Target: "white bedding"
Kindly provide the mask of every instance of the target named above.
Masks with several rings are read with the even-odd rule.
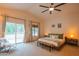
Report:
[[[43,37],[45,38],[41,38],[37,41],[45,42],[54,46],[57,47],[61,46],[63,43],[64,45],[65,39],[55,39],[48,37]]]

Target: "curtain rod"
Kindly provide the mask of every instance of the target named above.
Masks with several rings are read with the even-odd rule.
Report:
[[[17,19],[24,20],[26,19],[23,19],[15,17],[9,16],[5,16],[8,17]]]
[[[15,17],[4,15],[0,15],[3,16],[13,18],[22,20],[26,20],[24,19],[23,19]]]

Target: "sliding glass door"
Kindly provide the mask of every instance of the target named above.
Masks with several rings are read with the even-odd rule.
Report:
[[[22,24],[16,24],[17,28],[16,26],[16,42],[19,43],[23,42],[24,40],[24,25]]]
[[[20,43],[24,41],[24,35],[25,33],[24,28],[24,24],[13,23],[11,22],[6,22],[5,34],[5,38],[12,44],[16,43]]]
[[[15,33],[16,31],[15,30],[16,28],[14,23],[6,22],[5,34],[5,38],[8,39],[6,40],[13,44],[14,43],[16,42],[15,37]]]

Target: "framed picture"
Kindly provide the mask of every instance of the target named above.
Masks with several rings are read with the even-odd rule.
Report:
[[[58,25],[58,28],[61,28],[62,26],[60,22]]]
[[[53,27],[55,27],[54,23],[52,26]]]

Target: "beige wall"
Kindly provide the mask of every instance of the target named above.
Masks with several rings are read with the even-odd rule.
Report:
[[[61,12],[57,12],[53,11],[55,12],[46,19],[45,20],[45,26],[44,24],[45,28],[44,32],[45,31],[44,33],[65,33],[65,35],[70,36],[71,34],[75,35],[73,36],[79,38],[79,4],[69,4],[62,6],[62,9],[61,7],[59,8],[63,10]],[[57,28],[57,24],[60,23],[62,24],[62,28]],[[52,26],[50,26],[54,24],[55,25],[54,29]],[[65,6],[65,7],[64,8],[64,6]]]
[[[42,21],[42,19],[40,18],[36,18],[35,16],[28,12],[25,12],[18,10],[11,9],[3,7],[0,7],[0,15],[5,15],[13,17],[22,18],[20,19],[25,19],[26,25],[26,37],[25,35],[26,39],[25,37],[26,41],[29,41],[31,35],[30,34],[30,21],[33,21],[41,23]],[[2,26],[3,20],[0,24],[0,30],[1,28],[0,33],[0,37],[2,34],[2,29],[1,24]],[[43,35],[42,28],[40,30],[40,35],[42,36]],[[42,27],[42,24],[39,26]],[[1,18],[0,20],[1,22]],[[40,19],[41,19],[41,20],[40,21]]]

